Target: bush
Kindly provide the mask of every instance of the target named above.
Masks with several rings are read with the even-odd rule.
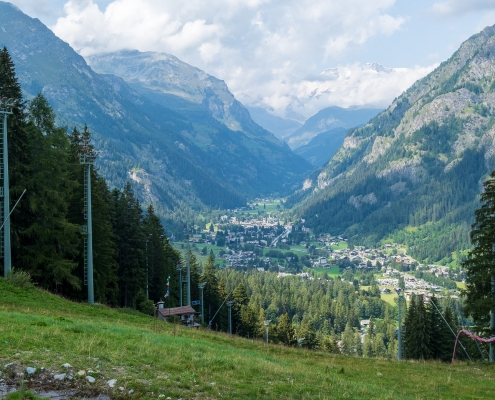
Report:
[[[34,287],[33,283],[32,283],[30,274],[28,272],[22,271],[16,271],[13,267],[10,273],[9,273],[5,279],[8,282],[14,285],[24,288],[29,288]]]
[[[155,313],[155,308],[154,304],[152,300],[142,300],[138,305],[137,309],[141,312],[148,315],[154,315]]]

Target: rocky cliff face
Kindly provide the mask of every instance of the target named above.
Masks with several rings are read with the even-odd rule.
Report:
[[[120,77],[136,88],[162,94],[172,95],[201,106],[208,110],[215,118],[232,130],[242,130],[242,121],[238,121],[232,113],[232,109],[238,106],[237,101],[227,87],[224,81],[218,79],[193,66],[183,62],[174,56],[163,53],[131,51],[121,51],[113,53],[96,55],[87,57],[88,64],[98,73],[107,74],[113,74]]]
[[[452,246],[438,245],[445,250],[436,258],[449,257],[448,253],[465,248],[469,245],[467,235],[482,182],[494,166],[495,142],[495,27],[489,27],[465,42],[454,55],[426,77],[418,81],[380,114],[363,127],[352,130],[348,133],[341,148],[322,170],[305,183],[305,193],[312,193],[298,208],[300,214],[316,227],[323,217],[329,221],[326,225],[345,231],[359,241],[375,241],[391,235],[408,242],[412,250],[420,253],[422,244],[417,241],[421,236],[435,242],[434,236],[445,242],[450,234]],[[373,205],[363,200],[373,197]],[[432,235],[431,226],[435,226],[435,235]],[[304,196],[302,189],[297,196]]]

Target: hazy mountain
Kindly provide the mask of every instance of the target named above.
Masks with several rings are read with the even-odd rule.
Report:
[[[59,117],[59,121],[70,126],[86,124],[95,135],[96,146],[99,151],[98,167],[110,184],[121,188],[127,179],[132,181],[144,203],[153,202],[158,212],[164,215],[170,210],[186,211],[184,205],[199,207],[203,206],[227,208],[242,204],[247,196],[273,192],[287,193],[310,168],[308,163],[290,151],[289,147],[252,121],[247,110],[233,98],[223,82],[190,66],[180,83],[173,75],[168,85],[164,77],[151,85],[140,85],[138,90],[139,79],[135,79],[132,87],[115,75],[95,73],[69,45],[58,38],[38,20],[30,18],[10,3],[0,2],[0,45],[7,47],[13,58],[21,85],[27,97],[33,96],[41,91],[47,98]],[[144,53],[128,52],[130,63],[135,62]],[[187,65],[168,55],[171,65]],[[120,54],[123,71],[126,53]],[[157,97],[143,95],[144,91],[153,92]],[[167,85],[176,94],[171,94],[164,89]]]
[[[303,125],[302,123],[297,120],[279,117],[274,115],[269,112],[264,108],[260,107],[252,107],[248,106],[247,108],[253,120],[258,124],[267,130],[271,132],[278,138],[282,140],[291,134]]]
[[[327,132],[336,128],[342,128],[347,129],[359,126],[364,124],[379,113],[382,109],[361,108],[363,109],[345,108],[334,106],[323,109],[313,116],[306,120],[302,126],[284,139],[292,149],[296,149],[309,143],[314,137],[323,132]]]
[[[343,128],[335,128],[328,131],[320,133],[312,139],[309,143],[295,149],[294,152],[308,161],[315,167],[320,167],[327,163],[332,156],[336,153],[342,144],[346,135],[347,129]]]
[[[224,82],[180,60],[175,56],[163,53],[149,52],[141,52],[133,50],[89,56],[87,61],[94,71],[104,74],[111,74],[121,77],[137,91],[164,106],[179,112],[193,114],[199,111],[205,112],[230,129],[236,131],[243,131],[248,134],[254,133],[263,136],[270,141],[274,138],[262,130],[259,125],[254,124],[247,110],[237,101]]]
[[[384,238],[407,243],[412,254],[423,259],[448,261],[469,246],[469,233],[482,183],[495,165],[495,80],[492,75],[495,68],[495,27],[489,27],[462,44],[452,57],[401,95],[384,111],[364,126],[349,131],[342,146],[326,166],[308,178],[303,187],[289,202],[294,203],[305,198],[296,208],[297,213],[312,227],[337,233],[345,233],[356,243],[374,244]]]

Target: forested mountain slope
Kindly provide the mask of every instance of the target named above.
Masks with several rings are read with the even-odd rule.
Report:
[[[452,57],[393,101],[390,107],[373,119],[365,126],[349,131],[341,148],[323,169],[309,177],[303,188],[289,200],[289,204],[300,202],[295,209],[298,215],[306,219],[306,224],[318,230],[347,234],[353,242],[371,245],[387,237],[408,244],[411,254],[421,259],[450,261],[460,251],[469,247],[469,232],[483,182],[494,167],[495,138],[495,27],[488,27],[462,44]]]
[[[243,120],[244,126],[229,124],[232,120],[223,121],[204,114],[196,119],[152,101],[133,89],[120,78],[112,75],[101,75],[94,72],[70,46],[58,38],[38,20],[30,18],[10,3],[0,2],[0,45],[7,47],[13,58],[22,88],[28,98],[42,92],[54,109],[60,121],[70,126],[87,124],[94,134],[96,149],[100,151],[98,167],[111,186],[122,187],[127,180],[131,179],[139,197],[144,203],[154,203],[157,214],[164,216],[173,210],[177,219],[187,217],[183,214],[202,207],[229,208],[243,204],[246,196],[287,192],[311,168],[308,163],[291,152],[287,145],[281,142],[250,120]],[[235,103],[237,112],[250,116],[241,104]]]
[[[336,128],[320,133],[316,136],[308,143],[294,150],[294,152],[309,161],[313,166],[318,167],[325,165],[334,154],[338,151],[344,140],[346,135],[347,129],[340,127],[341,128]]]
[[[350,129],[365,124],[379,113],[382,109],[366,108],[359,109],[355,108],[345,108],[334,106],[325,108],[306,120],[302,126],[284,139],[292,149],[296,149],[309,143],[314,138],[320,134],[338,128]]]

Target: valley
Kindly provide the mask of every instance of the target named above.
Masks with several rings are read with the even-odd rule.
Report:
[[[111,36],[71,36],[66,33],[89,12],[101,17],[99,0],[65,3],[63,16],[50,26],[24,13],[16,5],[0,0],[0,218],[0,375],[0,397],[39,400],[37,396],[98,399],[325,398],[377,399],[394,398],[489,398],[495,387],[495,106],[495,24],[467,38],[447,60],[427,67],[389,68],[373,61],[320,69],[314,60],[305,60],[304,73],[267,57],[265,69],[246,69],[224,58],[240,61],[238,50],[254,56],[246,42],[235,51],[219,38],[228,35],[230,45],[240,39],[219,28],[228,13],[187,23],[181,21],[200,4],[180,5],[186,12],[175,22],[162,15],[163,41],[126,48]],[[321,59],[337,61],[336,47],[361,46],[341,39],[327,43]],[[259,13],[244,31],[267,35],[266,14]],[[273,55],[285,47],[287,57],[301,43],[281,44],[288,32],[271,39]],[[96,26],[116,17],[115,10],[126,2],[110,1]],[[413,76],[420,78],[401,94],[393,92]],[[143,0],[136,1],[132,18],[141,19]],[[267,2],[249,2],[248,10],[272,6]],[[172,14],[171,4],[149,2],[149,8],[162,7]],[[126,21],[126,32],[135,26]]]
[[[228,211],[219,216],[217,223],[212,223],[204,230],[195,230],[187,242],[171,242],[175,248],[184,253],[189,246],[199,264],[205,264],[210,253],[215,257],[215,265],[221,269],[234,269],[240,271],[276,272],[279,277],[295,274],[309,280],[316,279],[340,278],[369,289],[371,282],[378,287],[384,300],[390,301],[392,295],[397,298],[394,289],[404,288],[407,300],[413,294],[428,297],[434,295],[439,298],[446,296],[452,299],[459,299],[458,287],[464,287],[465,273],[456,265],[424,264],[405,253],[406,249],[396,243],[387,243],[377,248],[367,248],[363,246],[348,246],[347,239],[332,236],[324,233],[316,234],[310,229],[305,227],[303,221],[288,223],[283,211],[283,199],[257,199],[245,207]]]

